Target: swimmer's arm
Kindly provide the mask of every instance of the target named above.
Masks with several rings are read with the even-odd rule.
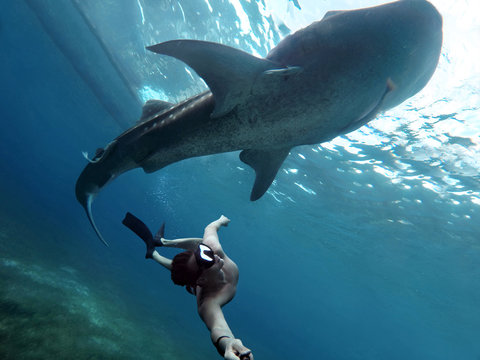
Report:
[[[216,299],[207,299],[198,307],[198,311],[200,316],[209,330],[210,332],[212,342],[215,344],[219,337],[223,336],[227,336],[230,338],[234,338],[233,332],[231,330],[225,318],[222,310],[220,305]]]
[[[220,304],[223,303],[223,299],[214,298],[212,299],[207,299],[199,306],[198,311],[200,315],[210,332],[211,340],[221,355],[222,353],[225,359],[230,359],[253,360],[253,355],[250,350],[243,345],[240,339],[236,339],[225,318]]]

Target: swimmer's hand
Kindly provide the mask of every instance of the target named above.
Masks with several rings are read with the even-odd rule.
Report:
[[[224,359],[229,360],[253,360],[254,358],[252,352],[247,348],[243,345],[240,339],[231,339],[229,338],[225,340],[226,346],[225,348]]]

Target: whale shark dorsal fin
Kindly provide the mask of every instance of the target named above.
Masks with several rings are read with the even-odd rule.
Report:
[[[256,57],[238,49],[217,43],[195,40],[173,40],[147,47],[147,49],[153,52],[174,57],[186,63],[207,83],[215,98],[215,108],[211,116],[219,117],[229,112],[247,96],[258,75],[268,70],[279,69],[283,67],[269,60]]]
[[[290,148],[280,148],[282,149],[262,150],[243,150],[240,154],[241,161],[249,165],[255,170],[256,176],[250,199],[252,201],[259,199],[266,192],[273,181],[280,167],[285,159],[289,155]]]
[[[165,101],[153,99],[152,100],[148,100],[144,105],[142,109],[142,113],[140,118],[137,123],[141,123],[147,120],[156,114],[164,111],[168,109],[174,105],[174,104]]]

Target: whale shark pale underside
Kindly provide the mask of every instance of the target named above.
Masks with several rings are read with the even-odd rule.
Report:
[[[146,103],[139,123],[123,133],[98,152],[82,172],[76,183],[76,197],[84,208],[97,235],[106,244],[94,222],[91,209],[93,198],[105,185],[124,172],[139,167],[149,174],[175,162],[192,157],[241,150],[240,159],[254,169],[256,176],[250,200],[257,200],[266,192],[292,147],[324,142],[357,129],[376,117],[380,113],[401,103],[422,89],[430,79],[438,63],[442,41],[442,18],[436,9],[426,0],[401,0],[374,7],[348,11],[330,11],[319,21],[285,38],[263,58],[258,58],[240,50],[216,43],[191,40],[174,40],[147,47],[153,52],[174,57],[186,63],[204,79],[210,90],[176,104],[153,100]]]

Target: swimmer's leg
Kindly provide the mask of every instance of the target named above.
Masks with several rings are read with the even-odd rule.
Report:
[[[172,260],[165,257],[161,255],[155,250],[153,250],[152,255],[152,259],[154,260],[161,265],[170,270],[171,270],[172,266]]]
[[[194,251],[203,240],[202,238],[184,238],[169,240],[162,238],[161,237],[161,242],[162,246],[169,247],[171,247]]]
[[[202,241],[202,238],[184,238],[168,240],[164,238],[165,227],[165,223],[163,223],[160,229],[154,237],[154,243],[156,248],[161,246],[177,248],[194,251],[197,247]]]

